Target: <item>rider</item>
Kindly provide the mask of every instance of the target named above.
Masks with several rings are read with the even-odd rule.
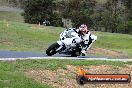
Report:
[[[97,40],[97,36],[91,34],[89,30],[88,31],[88,27],[86,25],[82,24],[79,28],[80,36],[81,34],[82,44],[81,42],[82,48],[82,52],[81,50],[82,56],[85,56],[86,52],[87,54],[87,49],[88,49],[93,45],[91,44]]]
[[[87,52],[87,48],[91,48],[89,46],[92,42],[91,37],[90,39],[91,34],[89,30],[88,29],[87,25],[83,24],[79,27],[78,31],[79,30],[78,32],[82,40],[81,44],[82,46],[82,51],[81,49],[82,56],[86,56],[85,55]]]
[[[87,49],[89,49],[92,44],[92,38],[95,38],[96,36],[91,37],[91,34],[88,29],[87,25],[83,24],[77,29],[75,28],[70,28],[61,33],[60,36],[61,40],[65,40],[66,39],[70,40],[71,37],[73,39],[71,43],[78,44],[76,43],[81,43],[82,47],[82,52],[81,50],[82,56],[85,56]]]

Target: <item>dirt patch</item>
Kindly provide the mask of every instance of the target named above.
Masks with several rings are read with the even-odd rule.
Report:
[[[124,53],[110,50],[105,49],[96,47],[92,48],[87,52],[90,54],[95,54],[105,56],[112,57],[123,58],[127,58],[127,54],[126,56]]]
[[[59,69],[55,71],[43,70],[29,70],[26,72],[25,72],[28,77],[32,77],[33,78],[37,81],[43,83],[45,83],[52,86],[56,88],[76,88],[77,87],[76,80],[75,79],[76,75],[74,71],[75,70],[72,70],[74,67],[72,69],[68,69],[72,67],[69,66],[67,70]]]
[[[0,41],[0,43],[7,45],[12,45],[12,42],[6,41]]]
[[[75,66],[67,65],[65,70],[63,69],[59,69],[55,71],[45,70],[28,70],[25,72],[26,76],[30,77],[41,83],[45,83],[52,86],[56,88],[132,88],[132,82],[129,84],[87,84],[83,86],[78,85],[75,79],[76,77],[76,68]],[[132,65],[126,65],[125,67],[121,67],[108,65],[103,65],[99,66],[91,66],[85,67],[85,70],[92,74],[128,74],[132,75]]]

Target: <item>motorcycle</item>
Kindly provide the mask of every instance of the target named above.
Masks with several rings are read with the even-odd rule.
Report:
[[[49,56],[51,56],[57,53],[61,54],[70,55],[76,57],[76,56],[80,56],[81,52],[81,44],[77,43],[79,44],[72,43],[73,41],[74,39],[73,38],[71,39],[65,39],[65,41],[61,40],[56,42],[49,46],[47,50],[46,49],[46,54]],[[72,42],[70,41],[72,40]]]
[[[92,42],[92,43],[97,40],[97,36],[93,35],[89,36],[91,35],[89,35],[85,37],[85,41],[82,41],[80,43],[76,43],[75,40],[77,38],[68,38],[64,39],[62,38],[58,41],[49,46],[47,50],[46,49],[46,54],[49,56],[51,56],[57,53],[62,54],[69,55],[73,57],[76,57],[81,55],[82,45],[86,40],[87,43],[89,40],[89,38]]]

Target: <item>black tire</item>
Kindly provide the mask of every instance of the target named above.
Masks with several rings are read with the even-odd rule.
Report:
[[[78,76],[77,79],[76,79],[78,84],[80,85],[84,85],[86,82],[86,78],[83,76]]]
[[[46,51],[46,54],[49,56],[51,56],[57,53],[56,51],[57,47],[58,49],[60,45],[57,43],[53,43],[55,44],[50,45]]]
[[[81,55],[81,49],[79,44],[76,45],[76,50],[72,51],[71,54],[72,57],[76,57]]]
[[[72,56],[70,57],[75,57],[80,56],[74,53],[70,55]]]

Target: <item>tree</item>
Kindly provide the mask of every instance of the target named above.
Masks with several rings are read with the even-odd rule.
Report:
[[[125,33],[127,33],[132,32],[132,30],[130,30],[132,27],[132,0],[123,0],[124,3],[123,3],[125,7],[124,16],[124,21],[125,29]]]
[[[53,8],[55,4],[54,3],[53,1],[55,0],[26,0],[24,4],[25,4],[24,7],[24,11],[23,15],[25,20],[25,22],[30,23],[39,23],[39,21],[41,25],[45,19],[46,20],[47,20],[52,24],[50,25],[57,26],[56,22],[59,22],[60,22],[60,24],[58,23],[59,27],[60,26],[61,22],[60,20],[61,20],[60,17],[59,18],[57,14],[53,12]]]
[[[106,32],[109,32],[107,31],[114,33],[114,32],[118,32],[120,29],[118,28],[122,28],[118,26],[122,25],[123,21],[122,23],[123,13],[123,9],[120,7],[119,6],[118,0],[110,0],[108,1],[107,2],[104,6],[104,10],[102,11],[100,17],[101,15],[100,19],[101,17],[100,23],[102,24],[100,25],[104,27]]]
[[[54,0],[29,0],[25,1],[24,11],[23,15],[25,19],[25,22],[31,23],[35,23],[40,22],[42,23],[44,19],[48,19],[49,21],[50,17],[50,14],[52,14],[52,7],[53,3],[51,2]]]
[[[91,18],[90,18],[93,13],[94,2],[91,2],[94,0],[64,0],[66,1],[63,0],[61,5],[63,8],[62,14],[64,18],[70,18],[72,20],[73,26],[73,27],[77,27],[82,24],[85,24],[90,26],[91,22],[92,22]]]

